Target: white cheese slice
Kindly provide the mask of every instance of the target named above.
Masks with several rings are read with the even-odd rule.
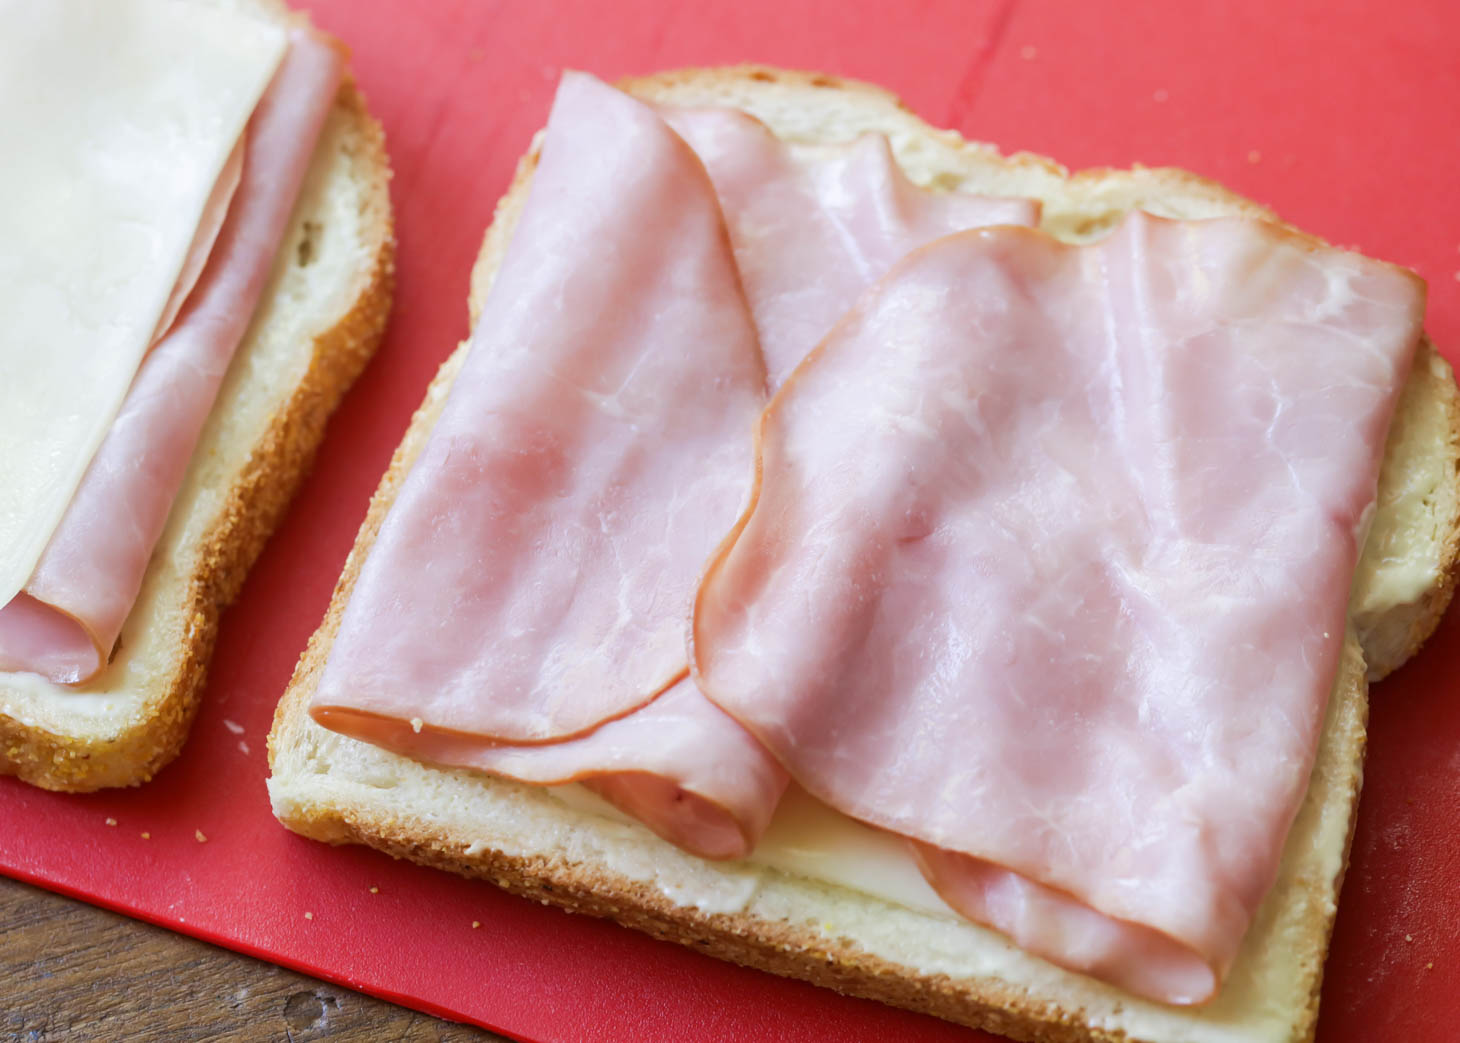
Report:
[[[0,606],[25,585],[121,404],[171,292],[214,184],[288,46],[285,31],[262,20],[180,0],[0,0],[0,280]]]

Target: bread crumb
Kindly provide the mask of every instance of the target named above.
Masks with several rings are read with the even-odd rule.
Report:
[[[1256,149],[1252,149],[1248,151],[1246,158],[1249,164],[1258,164],[1261,160],[1261,153]]]
[[[244,727],[229,719],[223,719],[224,726],[234,735],[241,735],[245,731]]]
[[[1158,103],[1165,103],[1169,98],[1169,92],[1164,88],[1157,88],[1153,94],[1153,100]]]
[[[112,817],[107,817],[104,824],[110,827],[115,827],[118,823],[116,819]]]
[[[246,741],[239,740],[238,748],[244,755],[248,755],[250,752],[250,748]]]
[[[1427,970],[1431,970],[1435,967],[1433,962],[1427,962],[1426,967]]]
[[[424,722],[421,718],[417,717],[410,718],[410,724],[414,732],[419,734],[422,730]]]
[[[207,837],[203,834],[201,830],[195,829],[195,838],[198,843],[204,843],[207,841]]]
[[[1037,56],[1037,49],[1031,45],[1024,45],[1019,52],[1020,58],[1025,61],[1033,61]]]
[[[376,886],[371,886],[369,889],[369,893],[374,894],[378,894],[380,889]]]
[[[481,925],[480,921],[473,920],[471,925],[473,929],[478,929]]]
[[[143,831],[140,835],[142,839],[146,840],[150,840],[151,836],[150,832]]]
[[[1405,942],[1413,942],[1413,937],[1409,934],[1405,934]]]
[[[311,921],[314,919],[314,915],[312,911],[306,911],[304,914],[304,918]]]

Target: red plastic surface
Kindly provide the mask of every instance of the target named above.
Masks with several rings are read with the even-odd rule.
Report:
[[[1231,185],[1328,239],[1415,267],[1431,284],[1428,330],[1452,359],[1460,355],[1460,50],[1460,8],[1448,0],[1377,4],[1362,0],[1202,3],[910,0],[744,0],[521,3],[505,0],[311,0],[318,21],[352,46],[357,76],[389,136],[400,242],[397,310],[385,345],[332,424],[315,472],[224,622],[204,707],[183,757],[138,792],[62,797],[0,779],[0,868],[9,874],[447,1017],[470,1020],[527,1040],[682,1040],[979,1039],[978,1033],[728,965],[605,923],[561,914],[468,881],[394,862],[364,849],[331,849],[289,835],[268,815],[264,745],[274,704],[323,611],[370,494],[434,369],[467,330],[464,300],[470,266],[495,201],[547,107],[559,69],[576,65],[609,78],[668,67],[751,60],[830,71],[886,84],[929,120],[1005,146],[1049,153],[1070,165],[1177,164]],[[1460,1032],[1460,757],[1459,618],[1453,615],[1417,661],[1374,690],[1366,789],[1328,969],[1319,1039],[1324,1043],[1454,1039]]]

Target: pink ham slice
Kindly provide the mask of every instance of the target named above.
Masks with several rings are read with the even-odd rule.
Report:
[[[288,52],[249,124],[238,186],[206,264],[173,323],[144,359],[120,412],[24,591],[0,610],[0,670],[37,672],[57,683],[81,683],[95,675],[106,661],[139,590],[149,560],[223,378],[265,286],[320,131],[343,75],[343,58],[329,41],[306,30],[293,31]],[[197,241],[206,246],[208,219]]]
[[[684,682],[686,619],[699,572],[748,494],[752,426],[765,400],[765,374],[712,186],[692,152],[649,108],[585,75],[568,74],[557,95],[530,196],[447,404],[388,516],[357,581],[311,710],[321,724],[410,754],[535,782],[595,778],[600,791],[678,843],[714,858],[743,854],[763,829],[787,778],[749,736]]]
[[[788,145],[755,118],[734,110],[662,108],[666,120],[694,148],[710,173],[728,224],[740,274],[755,320],[773,392],[861,294],[912,249],[954,232],[983,226],[1009,224],[1030,227],[1039,224],[1039,203],[1024,198],[989,198],[966,193],[929,191],[913,184],[903,173],[882,133],[868,133],[851,145]]]
[[[915,840],[932,883],[954,906],[1052,961],[1168,1003],[1198,1003],[1212,996],[1277,868],[1285,836],[1306,785],[1344,634],[1346,597],[1394,403],[1419,334],[1424,288],[1411,273],[1302,240],[1270,224],[1229,220],[1179,225],[1135,214],[1102,243],[1080,249],[1012,228],[972,232],[937,241],[899,264],[780,391],[760,421],[757,492],[697,595],[692,661],[701,690],[763,741],[806,789],[839,811]]]

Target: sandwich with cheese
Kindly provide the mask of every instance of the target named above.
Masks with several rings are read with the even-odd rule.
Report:
[[[929,128],[880,90],[827,77],[739,67],[669,73],[610,87],[580,73],[564,76],[548,122],[499,207],[472,279],[473,336],[441,368],[377,492],[329,608],[279,706],[270,740],[272,807],[289,829],[330,843],[360,843],[641,928],[749,965],[1031,1040],[1300,1040],[1310,1037],[1361,774],[1367,684],[1400,665],[1432,631],[1450,595],[1459,540],[1457,388],[1423,331],[1424,284],[1411,272],[1331,247],[1214,184],[1176,170],[1068,172]]]
[[[0,176],[0,291],[6,330],[0,336],[0,677],[0,769],[48,789],[85,790],[144,782],[178,752],[198,703],[220,611],[233,598],[309,463],[329,413],[377,346],[389,310],[394,243],[382,135],[349,76],[344,48],[274,0],[5,0],[0,5],[0,136],[10,143]]]

